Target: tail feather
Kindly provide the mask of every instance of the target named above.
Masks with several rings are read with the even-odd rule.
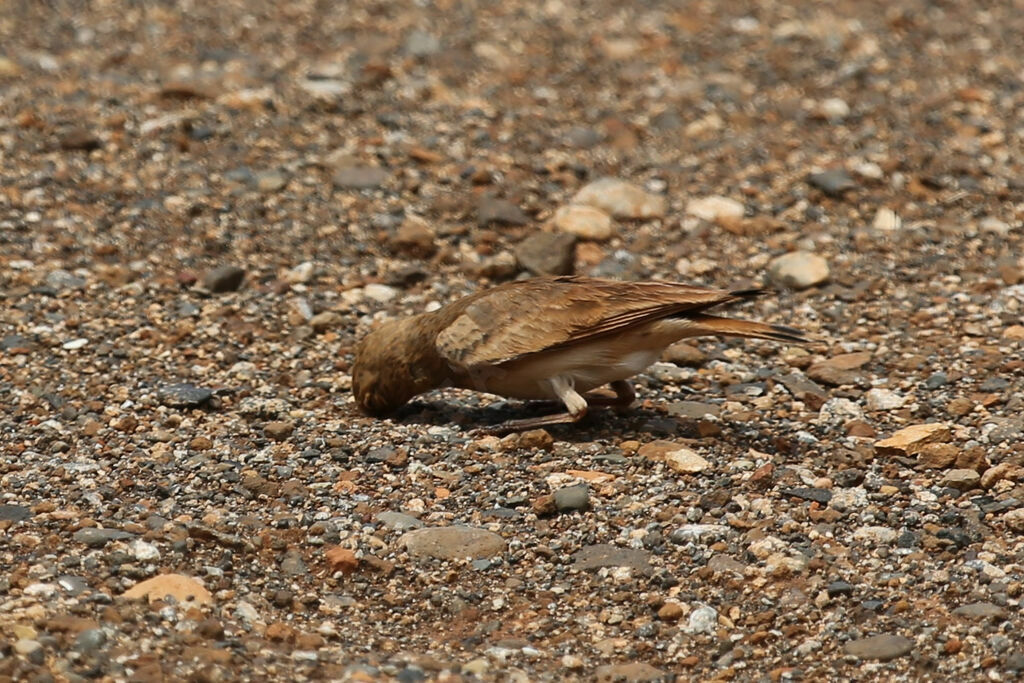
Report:
[[[763,339],[794,343],[810,343],[809,339],[799,330],[785,326],[700,314],[687,316],[688,321],[698,330],[701,335],[721,335]]]

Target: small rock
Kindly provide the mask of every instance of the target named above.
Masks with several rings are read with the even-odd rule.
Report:
[[[386,183],[391,178],[391,173],[386,169],[374,166],[356,165],[338,168],[331,179],[336,188],[346,190],[370,190],[378,188]]]
[[[901,455],[906,456],[915,455],[920,452],[929,444],[948,442],[952,435],[949,426],[941,423],[928,423],[907,427],[898,431],[888,438],[877,442],[874,447],[876,452],[881,455]]]
[[[550,433],[543,429],[536,429],[523,432],[518,435],[517,444],[517,448],[528,449],[551,450],[554,444],[554,440]]]
[[[859,369],[871,360],[871,353],[866,351],[841,354],[813,364],[807,370],[808,377],[815,381],[832,386],[840,386],[846,384],[857,384],[860,375],[854,371]]]
[[[574,270],[576,236],[565,233],[558,233],[536,232],[515,246],[515,254],[522,267],[537,275],[567,275],[572,274]]]
[[[583,187],[573,198],[573,203],[595,207],[616,218],[623,219],[640,219],[661,217],[665,215],[667,205],[664,197],[647,192],[638,186],[620,179],[605,177],[592,182]]]
[[[245,270],[240,267],[232,265],[224,265],[207,272],[202,279],[202,284],[205,289],[213,293],[224,293],[238,290],[241,285],[246,273]]]
[[[479,202],[477,206],[477,222],[480,227],[487,227],[492,225],[509,226],[522,226],[530,223],[530,217],[526,214],[515,204],[507,200],[497,198],[486,194]]]
[[[710,222],[726,221],[735,222],[743,218],[745,211],[745,206],[740,202],[730,198],[718,196],[691,199],[686,205],[686,213]]]
[[[392,511],[382,511],[376,515],[375,519],[386,528],[399,531],[424,528],[424,522],[409,515],[403,513]]]
[[[851,641],[844,646],[845,653],[860,659],[883,661],[889,661],[910,653],[914,646],[914,641],[903,636],[887,634],[882,634]]]
[[[941,443],[928,444],[921,448],[917,455],[917,466],[923,469],[944,469],[952,465],[956,460],[960,452],[958,448],[952,444]]]
[[[80,529],[74,533],[72,537],[74,541],[81,543],[91,548],[100,548],[113,541],[125,540],[134,537],[131,533],[115,529],[104,529],[88,527]]]
[[[830,582],[826,588],[829,597],[832,598],[852,595],[854,591],[854,585],[842,580]]]
[[[698,420],[708,417],[719,417],[721,410],[719,405],[703,403],[695,401],[675,401],[668,405],[668,413],[674,417],[680,417],[685,419]]]
[[[399,290],[391,286],[378,283],[369,283],[363,289],[363,294],[368,298],[379,303],[385,303],[394,299],[399,295]]]
[[[873,229],[889,232],[899,230],[902,226],[902,221],[896,212],[888,208],[881,208],[876,214],[872,224]]]
[[[897,531],[888,527],[882,526],[867,526],[857,528],[853,534],[853,540],[860,542],[869,542],[875,545],[888,545],[894,543],[898,537]]]
[[[1006,612],[1002,607],[988,602],[977,602],[960,606],[953,610],[951,614],[975,621],[997,619],[1002,619],[1006,617]]]
[[[214,391],[186,383],[166,385],[157,389],[157,398],[164,406],[179,408],[185,408],[200,407],[210,401]]]
[[[582,239],[597,241],[605,241],[614,235],[611,216],[599,209],[590,206],[571,204],[559,208],[555,213],[552,219],[552,224],[560,231],[574,235]]]
[[[391,241],[391,246],[397,253],[414,258],[430,258],[437,250],[434,232],[427,221],[417,216],[407,216]]]
[[[683,615],[683,608],[677,601],[667,601],[658,611],[658,618],[664,621],[674,622],[679,620]]]
[[[102,142],[96,135],[87,129],[83,128],[75,128],[63,134],[60,138],[60,145],[63,150],[70,151],[92,151],[102,147]]]
[[[342,316],[338,313],[334,311],[323,311],[313,316],[309,321],[309,325],[315,332],[323,332],[338,326],[343,322]]]
[[[556,510],[560,512],[577,511],[585,510],[589,508],[589,488],[586,483],[565,487],[559,489],[554,492],[553,497]]]
[[[45,284],[52,289],[59,291],[83,288],[87,282],[84,278],[62,269],[58,269],[48,273],[45,278]]]
[[[288,438],[294,430],[295,425],[291,421],[273,421],[264,425],[264,432],[268,437],[278,441],[282,441]]]
[[[619,547],[608,544],[597,544],[583,547],[573,555],[574,565],[577,569],[585,570],[598,569],[608,567],[627,567],[638,570],[645,571],[650,569],[650,553],[646,551]]]
[[[211,593],[200,583],[194,578],[179,574],[163,574],[138,583],[124,593],[122,597],[131,600],[147,599],[150,603],[165,599],[168,596],[173,597],[178,603],[183,605],[189,603],[201,606],[211,604],[213,600]]]
[[[643,662],[632,662],[620,664],[611,664],[598,667],[594,673],[597,683],[660,683],[671,678],[663,671]]]
[[[416,29],[410,32],[406,39],[404,48],[406,53],[414,57],[421,58],[428,57],[436,54],[441,51],[441,43],[439,38],[431,34],[420,30]]]
[[[101,649],[107,643],[107,636],[105,632],[102,628],[91,628],[80,632],[75,639],[73,649],[78,652],[87,653],[95,652]]]
[[[703,365],[707,362],[707,355],[700,349],[685,342],[676,342],[668,347],[663,354],[661,359],[666,362],[672,363],[684,367],[699,367]]]
[[[135,559],[141,562],[151,562],[159,559],[161,555],[159,549],[154,545],[140,539],[136,539],[130,545],[130,552]]]
[[[983,488],[990,488],[999,482],[1005,480],[1016,481],[1020,481],[1024,480],[1024,467],[1006,462],[1004,462],[986,469],[982,474],[980,482]]]
[[[11,504],[0,504],[0,522],[5,521],[16,522],[28,519],[33,516],[30,508],[26,506]]]
[[[637,451],[640,456],[656,462],[663,462],[676,472],[685,473],[693,473],[702,472],[712,466],[708,461],[690,449],[669,441],[654,441],[643,446]]]
[[[1020,341],[1024,340],[1024,325],[1011,325],[1004,330],[1002,334],[1003,338],[1015,341]]]
[[[981,478],[978,472],[972,469],[953,469],[946,473],[940,481],[940,485],[962,491],[968,491],[979,487]]]
[[[875,388],[868,391],[865,398],[868,411],[884,411],[893,410],[901,407],[905,404],[906,399],[895,392],[890,390],[879,388]]]
[[[707,605],[702,605],[694,610],[690,613],[686,629],[687,632],[692,634],[707,633],[715,633],[718,625],[718,614],[715,609]]]
[[[268,194],[279,191],[287,185],[289,179],[287,175],[279,170],[271,170],[261,172],[256,175],[256,187],[260,192]]]
[[[1018,533],[1024,533],[1024,507],[1006,512],[1001,518],[1010,529]]]
[[[769,264],[768,274],[769,278],[778,285],[795,289],[805,289],[827,281],[830,276],[830,270],[826,259],[813,253],[799,251],[789,253],[775,259]]]
[[[822,117],[833,122],[839,122],[848,117],[850,113],[850,107],[843,99],[835,97],[825,99],[821,102],[818,109]]]
[[[502,537],[492,532],[478,528],[458,526],[430,527],[406,532],[398,541],[399,545],[405,547],[412,557],[427,557],[439,559],[483,559],[499,555],[505,551],[506,543]]]
[[[857,187],[857,183],[853,178],[845,169],[840,168],[836,168],[824,172],[812,174],[808,177],[808,181],[811,186],[820,190],[831,197],[841,197],[848,191]]]

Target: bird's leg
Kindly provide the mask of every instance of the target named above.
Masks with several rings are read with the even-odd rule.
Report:
[[[557,424],[577,422],[587,414],[588,406],[587,400],[574,389],[573,380],[561,376],[557,376],[549,381],[555,393],[567,408],[567,412],[558,413],[539,417],[510,420],[482,430],[487,433],[496,434],[533,429]]]
[[[585,398],[589,406],[603,406],[615,408],[618,412],[626,409],[634,402],[636,395],[631,384],[628,380],[618,380],[610,383],[610,387],[615,393],[614,397],[599,395],[586,395]]]

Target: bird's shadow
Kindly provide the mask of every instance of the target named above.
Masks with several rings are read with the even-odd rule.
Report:
[[[466,433],[479,430],[485,433],[511,420],[539,417],[565,411],[563,404],[548,401],[500,402],[495,405],[481,406],[472,406],[453,400],[424,400],[420,399],[406,404],[391,418],[401,424],[433,426],[444,426],[457,425]],[[578,422],[569,422],[546,426],[546,429],[563,441],[578,442],[591,441],[602,432],[613,431],[618,435],[625,433],[647,433],[663,436],[675,431],[666,422],[676,422],[663,413],[635,405],[621,411],[605,407],[594,407]]]

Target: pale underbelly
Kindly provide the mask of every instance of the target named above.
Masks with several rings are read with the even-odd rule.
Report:
[[[527,400],[558,400],[550,379],[560,376],[568,380],[576,391],[581,394],[616,381],[628,379],[641,372],[658,359],[662,349],[635,350],[624,354],[610,354],[601,346],[591,347],[587,346],[541,354],[524,360],[488,368],[469,380],[465,387],[512,398]]]

